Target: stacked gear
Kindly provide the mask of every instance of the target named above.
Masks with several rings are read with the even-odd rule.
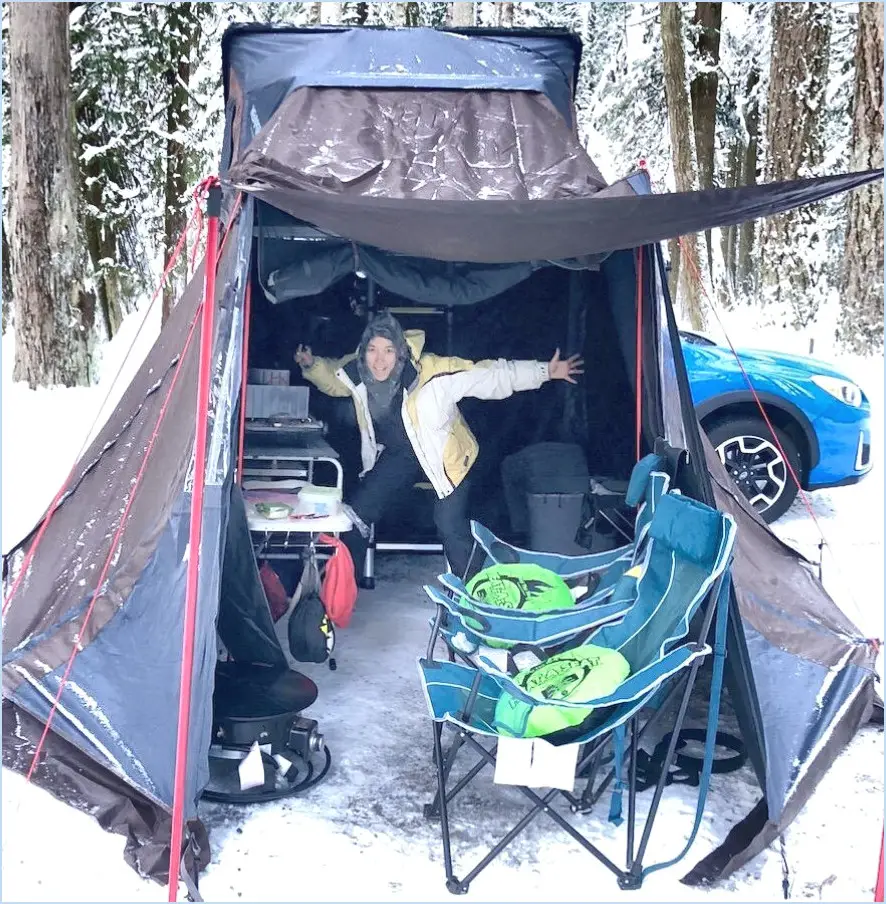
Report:
[[[532,667],[521,671],[514,678],[515,683],[529,696],[542,702],[530,703],[504,689],[496,705],[494,727],[504,736],[527,738],[542,737],[580,724],[592,714],[593,707],[563,707],[546,701],[563,701],[578,702],[602,697],[612,693],[625,681],[630,672],[630,664],[619,651],[588,644],[559,653]]]
[[[482,570],[467,583],[466,588],[470,595],[461,601],[469,609],[477,603],[509,609],[533,612],[546,612],[574,608],[575,601],[570,589],[563,579],[552,571],[531,563],[494,564]],[[510,643],[499,641],[485,641],[489,646],[503,648],[510,647]],[[465,623],[480,630],[480,623],[472,624],[470,619],[465,619]]]

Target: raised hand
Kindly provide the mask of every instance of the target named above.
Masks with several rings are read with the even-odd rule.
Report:
[[[548,365],[548,369],[549,375],[552,380],[565,380],[576,385],[577,381],[573,377],[584,373],[583,367],[584,363],[583,359],[577,354],[561,360],[560,355],[560,350],[558,347]]]
[[[314,362],[314,358],[310,347],[299,344],[294,356],[296,362],[300,367],[307,368],[311,368]]]

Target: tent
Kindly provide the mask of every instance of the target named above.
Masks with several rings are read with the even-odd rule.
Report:
[[[478,464],[494,498],[496,464],[512,449],[549,437],[580,442],[598,472],[621,477],[658,436],[689,454],[680,489],[731,513],[740,525],[728,643],[727,685],[761,790],[759,804],[691,874],[696,881],[717,880],[751,858],[784,829],[870,712],[876,650],[827,595],[810,567],[749,511],[698,432],[658,241],[775,213],[880,179],[882,171],[725,190],[653,196],[643,171],[608,186],[575,136],[573,101],[581,42],[561,31],[394,30],[244,26],[228,30],[223,43],[226,125],[220,172],[224,188],[216,279],[207,279],[210,333],[200,349],[204,270],[196,273],[139,372],[39,524],[4,560],[3,758],[6,766],[28,772],[50,711],[56,709],[32,780],[127,837],[126,858],[144,875],[167,877],[173,806],[178,802],[187,821],[185,861],[192,873],[208,861],[208,841],[196,811],[207,776],[217,634],[237,661],[284,663],[260,583],[237,476],[244,361],[270,366],[305,337],[320,351],[351,347],[364,322],[352,312],[378,305],[444,306],[447,317],[431,321],[430,338],[465,356],[541,357],[556,345],[581,350],[591,364],[580,394],[553,386],[500,403],[494,422],[465,406],[490,464]],[[183,661],[190,683],[190,710],[182,732],[176,722]],[[188,617],[193,646],[180,644]],[[192,510],[203,539],[195,544]],[[338,408],[322,412],[334,423]]]

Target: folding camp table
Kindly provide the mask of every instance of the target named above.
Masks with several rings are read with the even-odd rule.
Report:
[[[300,499],[296,492],[302,485],[313,484],[318,462],[332,466],[335,478],[334,485],[341,494],[343,486],[343,471],[337,453],[327,441],[315,431],[288,434],[285,444],[253,443],[248,435],[244,450],[243,464],[244,488],[246,492],[247,517],[257,558],[272,559],[300,558],[306,546],[314,543],[316,535],[322,533],[336,534],[352,529],[352,522],[339,504],[328,514],[318,514],[310,504]],[[258,512],[255,506],[268,491],[274,491],[275,495],[292,493],[292,513],[286,518],[268,518]]]
[[[318,534],[337,534],[350,530],[353,526],[349,517],[338,505],[332,513],[326,515],[316,514],[311,505],[298,499],[297,495],[293,492],[292,514],[285,518],[270,518],[263,516],[256,511],[256,503],[262,501],[263,488],[256,488],[254,481],[245,484],[247,517],[254,550],[257,558],[266,559],[286,559],[301,558],[305,548],[313,542]],[[287,484],[295,484],[297,481],[283,481]]]

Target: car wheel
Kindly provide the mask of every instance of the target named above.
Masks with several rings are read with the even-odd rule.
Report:
[[[782,430],[775,428],[778,444],[774,441],[771,431],[762,418],[742,417],[718,422],[706,428],[708,436],[726,470],[750,504],[766,523],[771,523],[785,513],[797,495],[798,487],[785,461],[786,456],[794,473],[802,481],[802,463],[796,443]],[[784,454],[779,449],[779,443]]]

